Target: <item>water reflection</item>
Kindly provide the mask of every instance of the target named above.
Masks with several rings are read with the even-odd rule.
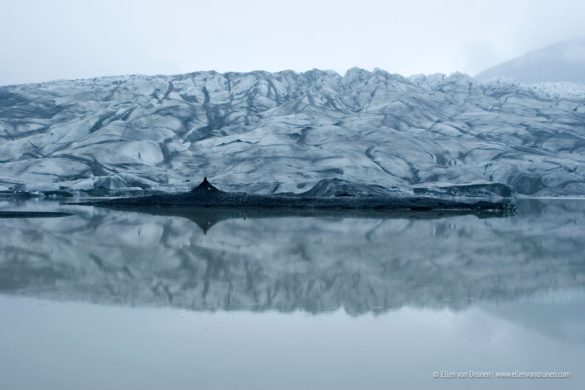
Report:
[[[301,217],[305,218],[309,217],[325,219],[374,219],[381,220],[394,219],[429,220],[466,215],[471,215],[481,218],[504,218],[516,214],[514,209],[488,211],[484,210],[433,210],[421,212],[414,212],[406,210],[378,210],[332,209],[328,210],[312,209],[290,209],[272,208],[260,209],[212,208],[147,208],[134,208],[125,211],[137,211],[144,214],[186,218],[194,222],[205,233],[215,225],[224,220],[237,219],[249,219],[286,218]],[[124,209],[123,206],[117,209]]]
[[[557,296],[582,289],[585,281],[585,201],[524,201],[519,203],[518,215],[505,218],[481,218],[471,215],[447,217],[435,214],[432,219],[415,219],[398,215],[391,219],[368,215],[293,217],[234,215],[167,216],[53,204],[51,208],[73,212],[75,216],[48,220],[32,219],[0,220],[0,291],[5,294],[128,305],[168,306],[200,311],[235,310],[288,312],[298,310],[314,313],[332,312],[341,308],[352,315],[384,312],[406,306],[461,309],[480,303],[507,302],[557,291]],[[1,208],[48,208],[46,203],[2,204]]]

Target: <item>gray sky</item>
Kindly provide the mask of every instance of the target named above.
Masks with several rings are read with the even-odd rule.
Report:
[[[139,0],[0,0],[0,85],[68,78],[79,78],[131,73],[152,74],[182,73],[200,70],[236,71],[293,69],[299,71],[315,68],[336,70],[341,73],[354,65],[368,69],[379,67],[393,73],[411,74],[461,71],[472,74],[531,50],[562,40],[585,35],[585,0],[388,0],[330,1],[308,0],[281,1],[273,0]]]

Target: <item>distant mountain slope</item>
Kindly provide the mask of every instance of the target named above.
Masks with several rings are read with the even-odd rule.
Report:
[[[577,39],[560,42],[535,51],[530,52],[515,59],[508,61],[484,71],[475,77],[479,80],[487,80],[491,78],[498,77],[510,78],[522,82],[529,83],[552,82],[566,82],[585,83],[585,38]]]
[[[266,193],[283,191],[302,192],[323,178],[338,178],[358,183],[406,186],[421,183],[503,182],[525,195],[585,194],[585,93],[576,89],[567,95],[564,88],[538,88],[507,82],[480,83],[463,74],[404,77],[377,70],[352,69],[343,76],[328,71],[227,73],[205,72],[171,76],[141,76],[113,77],[0,87],[0,190],[19,188],[43,190],[70,189],[88,191],[136,188],[174,191],[187,189],[205,176],[222,189]]]

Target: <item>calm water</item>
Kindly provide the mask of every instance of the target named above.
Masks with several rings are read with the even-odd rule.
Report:
[[[424,219],[341,217],[335,215],[246,218],[228,213],[181,216],[154,215],[63,205],[53,202],[0,203],[0,210],[66,210],[76,215],[52,219],[0,219],[0,389],[257,389],[526,388],[585,389],[585,201],[521,201],[517,216],[502,218],[459,216]],[[571,372],[568,379],[433,378],[433,373],[471,371],[494,375],[500,371]]]

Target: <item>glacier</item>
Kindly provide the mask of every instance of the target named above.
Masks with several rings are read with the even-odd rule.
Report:
[[[572,196],[585,194],[585,88],[569,83],[526,84],[504,80],[478,81],[464,74],[401,76],[377,69],[372,72],[353,67],[343,75],[330,71],[315,70],[299,73],[293,71],[236,73],[198,72],[180,75],[102,77],[0,87],[0,191],[65,191],[97,195],[148,191],[185,192],[205,176],[225,190],[262,194],[283,192],[302,193],[323,179],[340,179],[359,184],[374,184],[386,187],[412,188],[421,185],[447,185],[501,183],[511,186],[518,194],[530,196]]]

